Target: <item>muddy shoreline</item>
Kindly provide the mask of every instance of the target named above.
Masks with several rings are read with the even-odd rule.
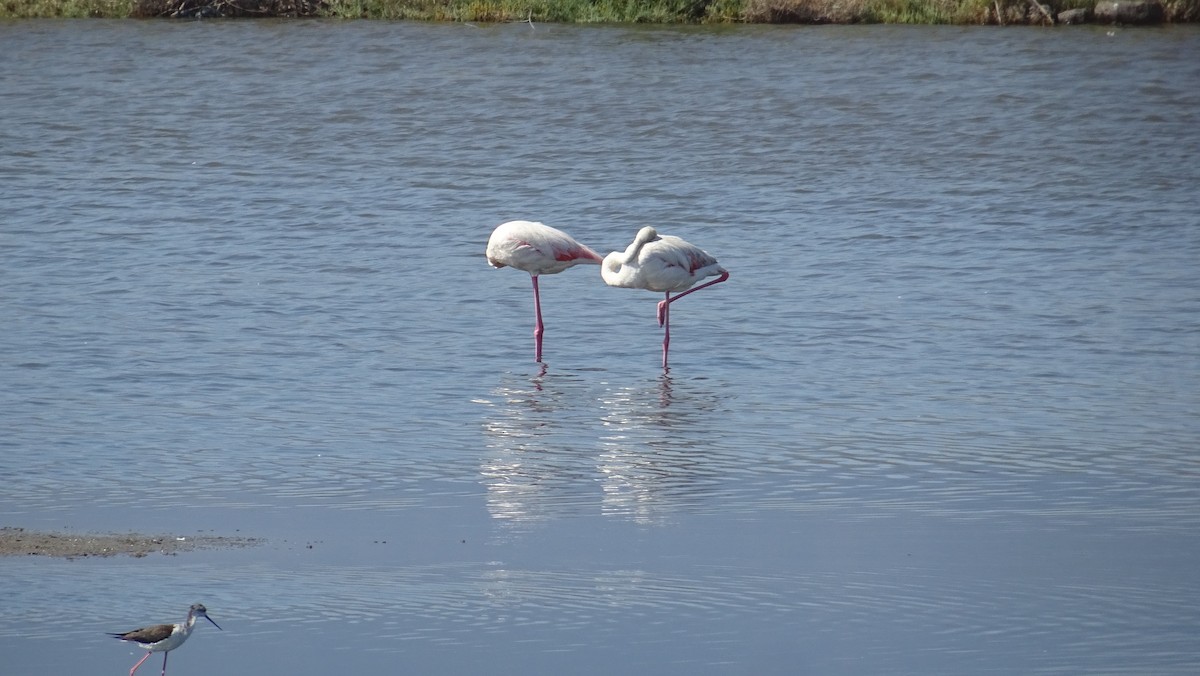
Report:
[[[103,534],[33,531],[18,527],[0,527],[0,557],[11,556],[43,556],[65,558],[127,556],[139,558],[153,554],[174,555],[185,552],[207,549],[223,549],[256,546],[264,541],[257,538],[196,535],[149,535],[133,533],[119,534]]]

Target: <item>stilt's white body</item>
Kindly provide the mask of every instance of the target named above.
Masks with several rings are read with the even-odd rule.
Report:
[[[658,323],[664,327],[663,352],[662,364],[665,371],[668,367],[668,355],[670,340],[669,305],[690,293],[727,280],[730,274],[708,253],[678,237],[658,234],[653,227],[644,227],[637,234],[634,240],[624,252],[612,252],[603,259],[601,273],[607,285],[626,288],[638,288],[665,293],[665,298],[657,304]],[[692,288],[697,282],[711,276],[719,278]],[[671,292],[680,292],[672,298]]]
[[[140,644],[143,648],[150,652],[164,652],[172,650],[183,644],[190,636],[195,623],[193,619],[185,624],[176,623],[172,625],[172,633],[166,638],[151,644]]]
[[[502,224],[495,229],[489,239],[486,250],[487,261],[495,268],[511,267],[528,272],[531,276],[534,294],[535,314],[535,361],[542,362],[542,338],[544,331],[541,313],[538,275],[559,273],[578,264],[600,264],[602,259],[596,252],[575,240],[562,231],[539,222],[525,221],[511,221]]]

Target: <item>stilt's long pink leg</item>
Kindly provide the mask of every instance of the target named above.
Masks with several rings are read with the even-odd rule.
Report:
[[[542,340],[544,329],[540,305],[540,296],[537,275],[532,275],[536,321],[534,330],[535,346],[535,362],[542,362]]]
[[[164,653],[164,659],[162,671],[162,676],[165,676],[166,672],[166,667],[167,659],[169,655],[169,651],[165,652]]]
[[[136,663],[130,671],[130,676],[133,676],[137,669],[148,659],[151,654],[150,652],[147,652],[145,656],[140,660]]]

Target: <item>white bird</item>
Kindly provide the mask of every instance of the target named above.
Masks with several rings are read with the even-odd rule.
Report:
[[[109,634],[119,640],[135,643],[149,652],[134,665],[130,672],[130,676],[155,652],[164,652],[162,676],[165,676],[168,653],[181,645],[189,638],[198,617],[203,617],[219,629],[219,625],[207,615],[207,611],[204,605],[197,603],[190,607],[186,620],[182,623],[155,625],[122,633]]]
[[[612,287],[638,288],[665,293],[665,299],[658,303],[657,313],[659,324],[664,327],[663,356],[663,368],[668,369],[668,352],[670,340],[669,319],[669,305],[691,292],[728,280],[729,274],[710,254],[678,237],[658,234],[653,227],[643,227],[625,252],[611,252],[603,259],[601,273],[603,280]],[[719,278],[693,288],[698,281],[716,274]],[[672,297],[671,292],[682,292]]]
[[[597,253],[560,230],[538,222],[524,221],[511,221],[499,225],[490,236],[486,250],[487,261],[494,267],[499,268],[507,266],[528,272],[532,279],[536,322],[534,330],[535,346],[535,361],[542,362],[542,341],[544,330],[541,312],[538,275],[559,273],[577,264],[600,264],[603,260]]]

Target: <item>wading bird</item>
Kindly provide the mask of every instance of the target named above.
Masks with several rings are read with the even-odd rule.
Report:
[[[601,274],[606,284],[617,287],[636,288],[665,293],[665,300],[658,302],[657,315],[660,326],[664,327],[663,354],[663,368],[668,369],[668,352],[670,340],[669,316],[670,304],[695,291],[727,280],[730,274],[708,253],[678,237],[658,234],[653,227],[643,227],[625,252],[610,252],[603,260]],[[719,274],[717,279],[692,288],[699,280]],[[671,292],[682,292],[672,297]]]
[[[534,331],[535,345],[535,361],[542,362],[542,341],[544,330],[541,312],[538,275],[558,273],[578,264],[600,264],[603,260],[596,252],[580,243],[562,231],[538,222],[524,221],[511,221],[499,225],[490,236],[486,250],[487,261],[494,267],[499,268],[507,266],[527,272],[531,275],[534,295],[534,304],[536,320]]]
[[[167,658],[170,651],[180,646],[189,638],[198,617],[203,617],[219,629],[219,625],[207,615],[207,611],[204,605],[197,603],[190,607],[186,620],[182,623],[155,625],[122,633],[109,634],[115,638],[137,644],[149,652],[130,669],[130,676],[155,652],[164,652],[164,657],[161,676],[165,676]]]

